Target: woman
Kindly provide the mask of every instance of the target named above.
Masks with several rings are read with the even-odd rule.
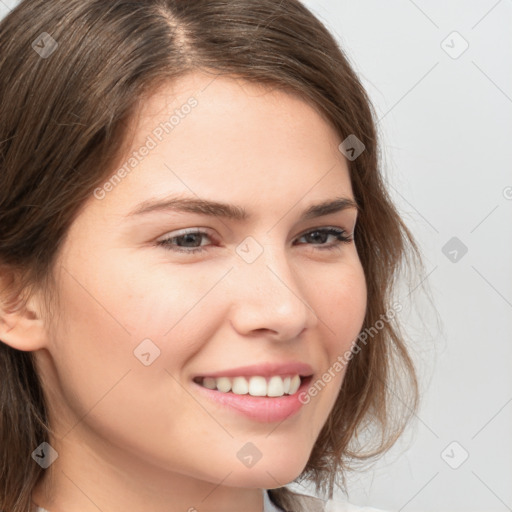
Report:
[[[402,305],[393,301],[393,283],[401,263],[418,250],[388,196],[379,173],[376,134],[370,102],[349,63],[326,28],[298,1],[59,0],[22,1],[0,24],[0,236],[1,292],[0,327],[1,417],[0,508],[5,511],[200,511],[323,510],[325,502],[290,491],[285,484],[311,480],[327,500],[332,498],[335,484],[355,463],[376,457],[393,445],[417,405],[417,378],[395,318]],[[410,393],[393,402],[399,367]],[[397,414],[393,408],[404,403],[407,414]]]

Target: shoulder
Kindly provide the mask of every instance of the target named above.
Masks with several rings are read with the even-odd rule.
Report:
[[[319,498],[307,495],[297,493],[293,493],[296,499],[306,512],[392,512],[377,508],[369,507],[362,507],[347,502],[336,500],[331,500],[325,501]]]

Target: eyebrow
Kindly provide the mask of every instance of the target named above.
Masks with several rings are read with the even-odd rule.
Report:
[[[248,221],[252,216],[242,207],[234,204],[230,204],[198,198],[188,197],[167,197],[163,199],[152,199],[142,202],[125,217],[138,216],[154,212],[170,211],[194,213],[238,221]],[[307,220],[350,209],[360,210],[357,204],[353,199],[346,197],[337,197],[309,206],[301,215],[300,220]]]

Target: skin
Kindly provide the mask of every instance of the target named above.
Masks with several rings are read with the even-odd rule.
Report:
[[[100,200],[92,196],[72,225],[56,260],[55,275],[59,297],[58,317],[46,318],[38,296],[31,298],[27,311],[3,315],[2,339],[19,349],[33,351],[49,403],[51,424],[56,433],[49,442],[59,455],[32,494],[35,503],[54,512],[141,511],[262,511],[262,489],[279,487],[295,479],[304,468],[319,433],[332,408],[344,376],[343,370],[296,414],[280,423],[256,422],[231,409],[223,408],[200,395],[190,380],[196,375],[256,363],[290,360],[310,363],[317,378],[352,346],[362,326],[367,300],[365,281],[355,242],[341,243],[331,252],[320,247],[337,244],[334,235],[321,242],[303,237],[304,232],[333,225],[352,235],[358,210],[350,209],[301,222],[299,216],[309,205],[339,196],[353,199],[347,163],[338,149],[341,138],[315,109],[294,95],[227,77],[216,78],[196,72],[166,86],[146,100],[133,132],[131,151],[141,147],[149,134],[193,95],[199,104],[119,183]],[[241,205],[253,216],[248,222],[216,218],[194,213],[163,211],[127,218],[127,214],[143,201],[176,193]],[[183,228],[200,228],[209,234],[197,240],[206,251],[193,254],[174,252],[156,242],[182,233]],[[146,367],[132,353],[147,337],[159,348],[161,355]],[[249,264],[235,250],[250,235],[264,251]],[[263,457],[249,469],[236,456],[247,442],[254,443]]]

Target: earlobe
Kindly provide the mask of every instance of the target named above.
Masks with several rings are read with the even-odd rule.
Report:
[[[0,302],[0,340],[4,343],[18,350],[27,351],[32,351],[40,349],[46,346],[46,332],[43,318],[35,300],[30,299],[25,306],[17,309],[8,309]]]

